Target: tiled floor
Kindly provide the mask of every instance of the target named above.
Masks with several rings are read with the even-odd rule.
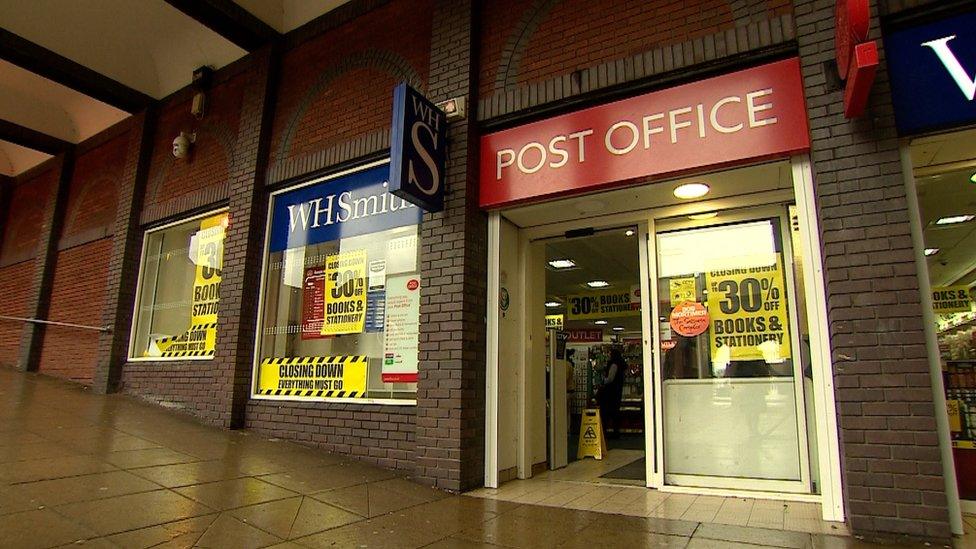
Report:
[[[601,478],[607,473],[643,457],[644,452],[636,450],[614,449],[602,460],[587,459],[571,462],[567,467],[545,472],[530,479],[512,481],[504,484],[497,489],[480,489],[467,493],[472,496],[514,502],[642,517],[653,517],[697,522],[745,526],[832,535],[850,535],[845,524],[822,521],[819,504],[742,498],[667,493],[645,488],[642,482],[623,481]]]
[[[664,494],[639,488],[588,485],[555,479],[506,485],[513,501],[445,494],[416,484],[401,475],[315,450],[241,431],[229,431],[203,426],[186,417],[118,395],[96,396],[81,387],[0,367],[0,548],[28,549],[54,547],[139,548],[364,547],[368,548],[615,547],[808,547],[819,548],[868,547],[853,538],[787,531],[790,514],[754,501],[747,513],[743,501]],[[641,508],[641,516],[625,516],[624,511]],[[533,505],[563,503],[567,509]]]

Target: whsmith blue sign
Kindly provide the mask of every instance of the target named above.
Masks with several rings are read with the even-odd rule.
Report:
[[[976,13],[969,13],[946,20],[892,33],[884,38],[885,51],[889,68],[896,123],[901,135],[976,123]]]
[[[439,211],[443,209],[446,136],[447,126],[446,115],[435,105],[405,83],[401,83],[394,89],[393,114],[391,137],[390,192],[429,211]]]
[[[352,173],[278,195],[274,197],[270,243],[270,252],[320,243],[420,223],[422,212],[419,208],[389,193],[388,182],[389,168],[385,165]]]

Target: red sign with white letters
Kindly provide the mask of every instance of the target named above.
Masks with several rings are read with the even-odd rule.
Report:
[[[595,190],[639,177],[673,175],[703,167],[729,165],[753,159],[791,154],[809,149],[809,131],[798,59],[793,58],[563,115],[481,137],[480,206],[494,208],[530,200]]]

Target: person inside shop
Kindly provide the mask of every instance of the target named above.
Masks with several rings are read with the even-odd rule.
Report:
[[[673,334],[675,345],[672,349],[665,351],[664,364],[664,369],[665,379],[695,379],[699,378],[699,374],[697,364],[695,358],[695,350],[692,344],[694,338],[688,338],[677,334]]]
[[[619,347],[612,347],[606,366],[603,382],[599,395],[600,412],[608,438],[618,438],[620,433],[620,410],[624,381],[624,375],[628,368]],[[613,429],[612,434],[610,430],[611,425]]]

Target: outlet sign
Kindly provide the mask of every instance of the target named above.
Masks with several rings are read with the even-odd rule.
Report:
[[[391,134],[390,193],[429,211],[439,211],[443,209],[444,186],[445,182],[446,137],[447,125],[446,115],[423,95],[405,83],[401,83],[394,89],[392,130]]]
[[[792,58],[563,115],[483,136],[481,140],[480,177],[480,205],[485,208],[495,208],[527,201],[567,195],[623,184],[633,179],[674,175],[711,166],[727,166],[759,158],[789,155],[809,149],[809,133],[799,61]]]
[[[888,64],[896,124],[900,135],[906,135],[976,123],[976,13],[968,13],[956,17],[892,33],[884,37],[885,52]]]

